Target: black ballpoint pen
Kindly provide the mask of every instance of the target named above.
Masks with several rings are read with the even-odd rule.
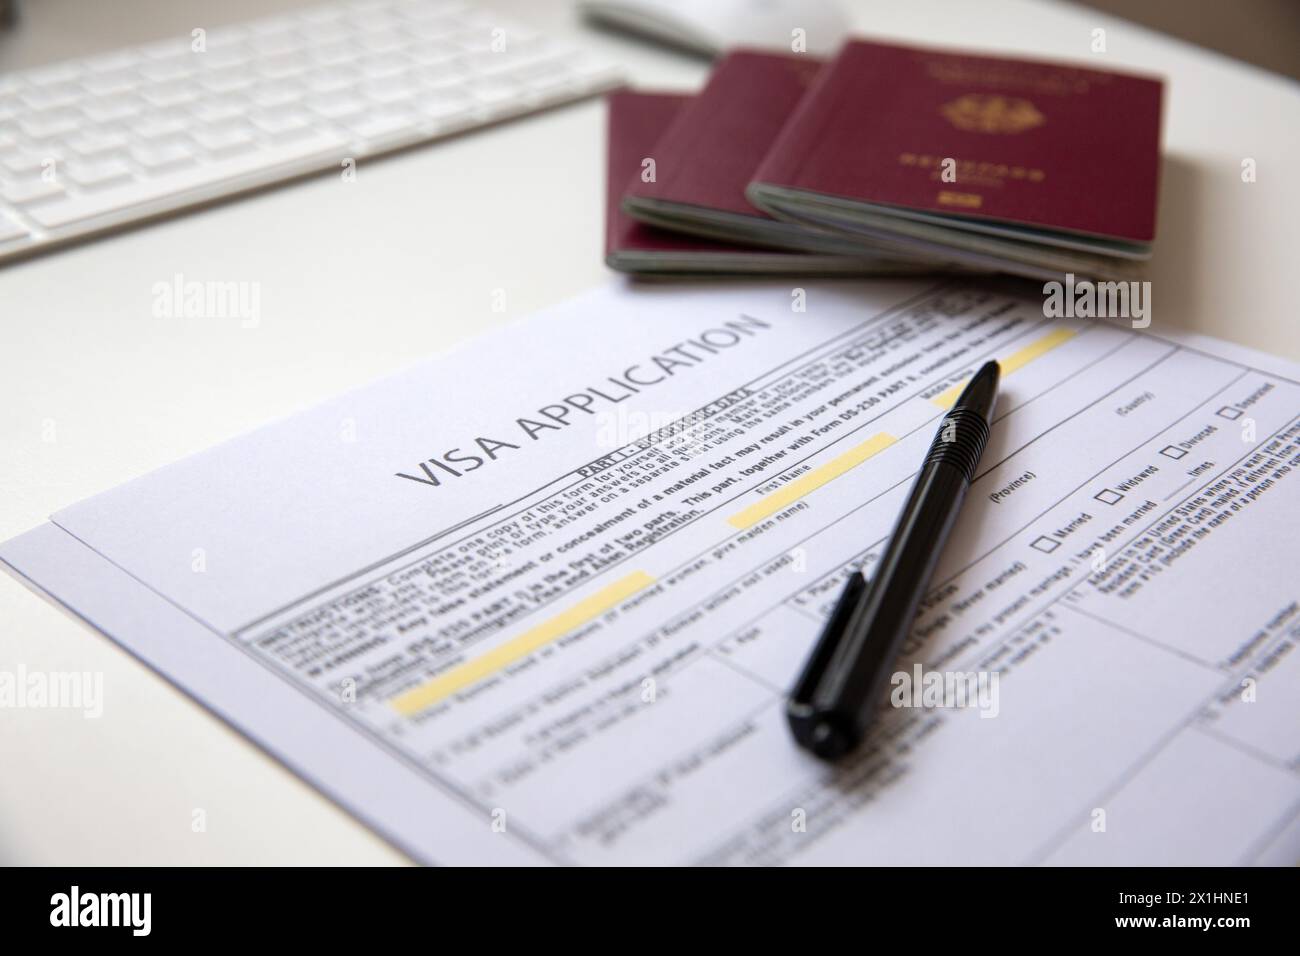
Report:
[[[869,584],[857,570],[851,575],[787,703],[787,719],[798,743],[824,759],[835,759],[855,749],[882,702],[889,671],[910,628],[987,442],[1000,373],[998,363],[990,360],[972,377],[941,424]]]

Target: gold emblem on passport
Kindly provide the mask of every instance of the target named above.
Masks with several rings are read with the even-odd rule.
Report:
[[[966,94],[942,106],[940,112],[953,126],[963,131],[1001,134],[1018,133],[1041,125],[1046,119],[1033,104],[1027,100],[998,95]]]

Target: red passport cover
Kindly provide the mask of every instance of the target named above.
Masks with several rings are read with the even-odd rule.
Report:
[[[657,94],[620,91],[608,95],[608,136],[606,194],[606,257],[620,249],[655,252],[735,252],[741,248],[707,240],[683,236],[642,224],[623,212],[621,202],[627,182],[640,177],[643,160],[650,156],[658,139],[691,98],[685,95]]]
[[[746,199],[745,190],[759,165],[814,80],[823,62],[803,55],[787,55],[738,50],[719,61],[704,89],[688,104],[655,145],[656,181],[648,184],[637,178],[628,187],[628,194],[767,218]]]
[[[1158,183],[1162,86],[1161,80],[1037,61],[958,54],[854,40],[824,69],[755,174],[756,182],[933,213],[1093,235],[1130,242],[1149,242],[1154,238]],[[944,159],[955,159],[955,182],[944,182]]]

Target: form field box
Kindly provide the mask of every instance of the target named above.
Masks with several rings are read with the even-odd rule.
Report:
[[[1054,539],[1046,536],[1041,536],[1030,543],[1032,548],[1045,553],[1050,553],[1059,547],[1060,543]]]
[[[1095,499],[1107,505],[1113,505],[1123,499],[1124,495],[1112,489],[1107,488],[1093,496]]]
[[[520,635],[460,664],[389,700],[389,704],[403,717],[410,717],[450,696],[491,676],[586,623],[596,619],[628,598],[654,584],[656,580],[644,571],[637,571],[623,577]]]
[[[1186,456],[1187,452],[1184,450],[1171,445],[1160,450],[1160,454],[1172,459],[1176,460]]]
[[[1015,352],[998,360],[1003,378],[1018,370],[1038,358],[1075,337],[1077,333],[1072,328],[1058,328]],[[931,399],[938,406],[945,409],[951,408],[969,381],[968,377]]]
[[[871,457],[898,441],[895,436],[885,433],[878,433],[860,444],[735,514],[728,519],[731,526],[744,530],[794,503],[817,489],[861,464]]]
[[[1243,413],[1238,409],[1227,406],[1219,409],[1216,413],[1219,416],[1229,420],[1235,420],[1240,417]]]

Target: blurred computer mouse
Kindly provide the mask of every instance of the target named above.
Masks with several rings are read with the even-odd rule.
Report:
[[[797,40],[802,38],[805,52],[824,54],[832,53],[849,32],[849,20],[834,0],[580,0],[580,8],[589,21],[643,35],[668,44],[715,56],[728,49],[740,46],[792,51]]]

